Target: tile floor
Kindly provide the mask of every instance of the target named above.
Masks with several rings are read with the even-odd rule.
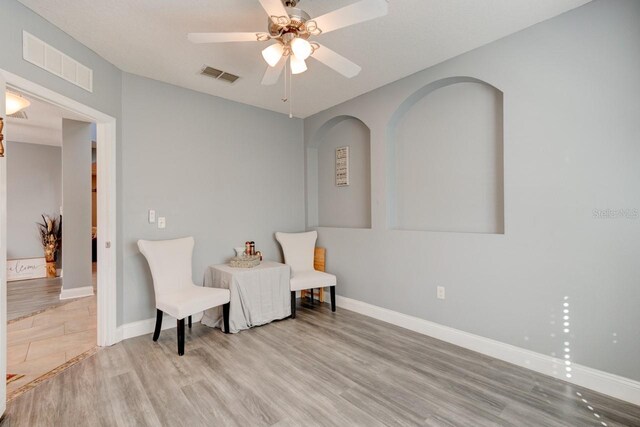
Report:
[[[25,376],[12,382],[7,385],[7,396],[11,396],[15,391],[59,366],[96,346],[97,334],[96,295],[90,297],[82,298],[8,324],[7,341],[7,372]]]

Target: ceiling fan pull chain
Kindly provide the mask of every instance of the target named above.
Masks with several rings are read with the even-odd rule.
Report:
[[[283,96],[282,101],[286,103],[288,101],[287,92],[287,68],[288,70],[287,63],[288,62],[285,58],[285,62],[284,67],[285,67],[284,72],[284,92]]]
[[[289,79],[289,100],[290,98],[289,107],[290,107],[289,116],[290,119],[293,118],[292,110],[293,104],[293,94],[292,87],[293,75],[291,71],[291,68],[289,68],[289,74],[290,72]]]

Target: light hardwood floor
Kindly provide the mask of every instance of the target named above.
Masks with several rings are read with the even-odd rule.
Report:
[[[10,321],[61,304],[59,297],[61,292],[62,278],[47,278],[10,282],[7,283],[7,320]]]
[[[62,305],[69,301],[60,301],[60,296],[63,278],[57,277],[55,278],[48,278],[34,279],[11,282],[7,282],[7,320],[9,321],[39,312],[43,310]],[[92,283],[95,292],[97,281],[97,263],[92,263]]]
[[[148,335],[128,340],[99,352],[9,403],[3,426],[281,426],[408,426],[640,426],[640,408],[449,344],[344,310],[333,313],[325,306],[311,309],[300,307],[295,320],[288,319],[231,335],[197,324],[187,333],[186,352],[182,358],[176,354],[176,329],[163,331],[157,344]]]

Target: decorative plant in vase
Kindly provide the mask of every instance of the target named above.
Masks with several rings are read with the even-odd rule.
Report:
[[[60,219],[57,217],[50,217],[46,215],[42,215],[43,223],[37,223],[38,230],[44,250],[46,263],[47,263],[47,277],[56,277],[56,254],[61,243],[61,234]]]

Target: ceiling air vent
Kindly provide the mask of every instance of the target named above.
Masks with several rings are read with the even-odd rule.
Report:
[[[208,66],[205,66],[202,70],[200,74],[211,77],[217,80],[221,80],[225,81],[229,83],[234,83],[240,77]]]
[[[19,119],[28,119],[28,117],[26,111],[22,110],[20,110],[15,113],[11,114],[8,115],[8,117]]]

